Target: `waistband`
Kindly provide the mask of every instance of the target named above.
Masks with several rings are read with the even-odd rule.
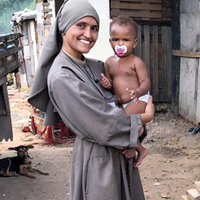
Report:
[[[88,138],[84,138],[84,140],[94,143],[98,144],[96,141]],[[127,148],[121,147],[113,147],[120,150],[125,150]]]

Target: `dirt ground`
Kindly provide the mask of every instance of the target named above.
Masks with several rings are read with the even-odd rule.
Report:
[[[154,120],[147,125],[148,131],[148,135],[143,143],[150,153],[139,168],[145,195],[147,200],[160,200],[164,199],[177,200],[182,200],[181,196],[186,193],[186,190],[194,188],[194,181],[200,181],[200,133],[193,135],[188,132],[189,128],[194,127],[194,124],[188,122],[181,117],[176,117],[170,112],[169,105],[164,104],[155,106],[157,111]],[[7,150],[10,147],[17,146],[23,144],[33,144],[35,148],[29,151],[30,156],[33,157],[33,165],[44,171],[48,171],[50,175],[46,176],[35,173],[37,179],[31,179],[24,176],[7,178],[0,178],[0,199],[19,200],[61,200],[68,199],[70,170],[70,161],[72,149],[71,145],[49,145],[40,137],[29,132],[22,132],[21,129],[28,125],[28,120],[31,111],[30,106],[27,102],[27,94],[18,92],[13,90],[9,90],[9,95],[13,128],[13,133],[14,137],[12,141],[5,142],[5,141],[0,142],[0,158],[10,156],[14,156],[15,152]]]

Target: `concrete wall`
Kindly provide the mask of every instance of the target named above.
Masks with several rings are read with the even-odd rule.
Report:
[[[179,103],[179,112],[183,117],[192,122],[196,123],[200,122],[200,59],[192,58],[185,58],[181,57],[180,72],[180,80]],[[200,51],[200,26],[198,26],[200,23],[200,12],[193,12],[194,8],[193,10],[190,5],[188,8],[188,14],[186,8],[184,9],[184,13],[182,13],[180,17],[181,31],[181,50],[186,51],[191,51],[193,52]]]
[[[199,0],[180,0],[180,13],[189,13],[198,12],[199,10]]]

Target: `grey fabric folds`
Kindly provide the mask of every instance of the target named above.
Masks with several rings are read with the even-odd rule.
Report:
[[[99,25],[99,19],[98,15],[96,11],[91,4],[85,1],[78,1],[74,0],[72,1],[68,1],[63,4],[58,12],[57,17],[53,26],[52,27],[50,32],[48,36],[39,61],[38,67],[31,90],[30,95],[28,99],[28,102],[37,108],[47,113],[53,112],[54,110],[53,106],[49,98],[47,84],[47,76],[53,62],[55,58],[60,51],[62,47],[63,40],[62,39],[62,35],[75,23],[80,19],[87,16],[91,16],[95,18]],[[55,120],[53,119],[49,121],[45,121],[45,124],[54,125],[59,119],[57,115]]]

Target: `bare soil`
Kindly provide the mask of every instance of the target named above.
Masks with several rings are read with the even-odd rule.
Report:
[[[157,111],[154,120],[147,125],[148,131],[148,135],[144,141],[143,144],[150,152],[139,168],[145,195],[147,200],[160,200],[165,199],[176,200],[180,200],[182,195],[186,193],[186,190],[194,188],[194,181],[200,181],[200,133],[193,135],[188,132],[188,129],[195,125],[187,121],[180,116],[176,117],[172,114],[167,104],[163,104],[155,106]],[[0,158],[10,156],[14,156],[15,152],[7,150],[9,147],[17,146],[23,144],[33,144],[35,148],[29,151],[30,156],[33,157],[33,166],[50,173],[46,176],[35,173],[36,179],[31,179],[23,176],[7,178],[0,178],[0,199],[19,200],[61,200],[68,199],[70,170],[70,161],[72,149],[72,144],[62,144],[50,145],[46,144],[44,139],[29,132],[21,132],[22,128],[28,125],[28,121],[31,111],[30,105],[26,102],[28,94],[11,90],[9,92],[10,105],[12,117],[13,131],[14,136],[13,141],[4,141],[0,142]]]

